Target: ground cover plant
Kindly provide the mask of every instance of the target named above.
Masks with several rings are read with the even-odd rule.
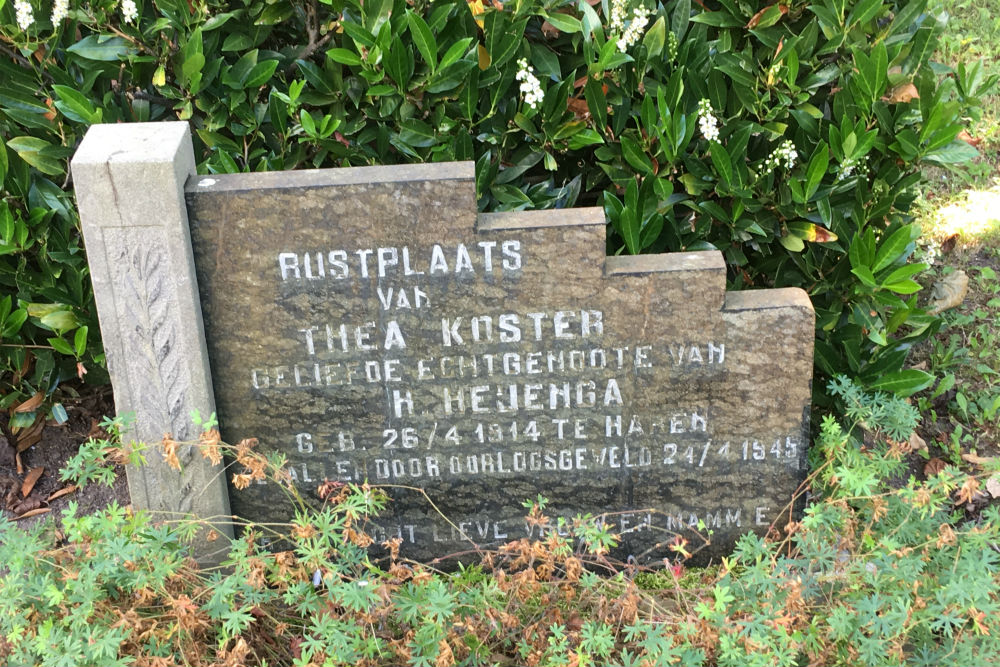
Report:
[[[970,522],[960,510],[986,479],[1000,471],[1000,461],[984,462],[974,475],[947,466],[923,482],[905,478],[907,440],[918,420],[914,406],[886,394],[869,394],[842,376],[828,387],[847,404],[844,423],[826,417],[812,452],[815,463],[810,479],[815,499],[800,521],[784,518],[767,539],[748,533],[716,568],[686,570],[687,540],[678,535],[672,566],[655,570],[608,560],[609,528],[583,516],[571,525],[570,538],[553,531],[536,539],[513,542],[450,575],[398,557],[399,539],[385,543],[387,557],[371,559],[366,521],[383,507],[387,498],[380,488],[327,482],[321,486],[322,507],[310,508],[296,494],[280,456],[257,453],[251,440],[228,447],[211,428],[194,444],[164,439],[159,453],[176,462],[179,447],[197,446],[205,457],[216,460],[229,453],[236,487],[264,478],[283,485],[299,509],[290,525],[248,526],[219,569],[200,570],[187,554],[199,522],[152,523],[147,515],[115,506],[98,515],[78,516],[71,505],[57,526],[23,531],[0,519],[0,587],[0,652],[7,664],[282,665],[796,665],[946,665],[993,664],[1000,659],[997,620],[1000,609],[1000,516],[995,505]],[[94,441],[66,471],[81,485],[104,475],[92,458],[140,456],[140,448]],[[545,526],[545,499],[526,503],[527,521]],[[264,541],[285,538],[290,548],[275,552]]]

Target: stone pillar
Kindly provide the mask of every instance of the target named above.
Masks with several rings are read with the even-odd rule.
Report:
[[[158,446],[164,434],[169,432],[178,440],[195,440],[200,430],[192,422],[191,412],[196,409],[204,418],[216,411],[184,197],[185,180],[196,172],[190,132],[185,122],[94,125],[89,129],[73,159],[71,166],[106,354],[118,414],[134,413],[136,419],[126,436],[150,444],[146,465],[127,469],[129,491],[134,508],[152,510],[166,520],[190,515],[215,521],[218,529],[232,536],[228,493],[223,466],[213,466],[190,445],[178,453],[183,467],[180,473],[168,466]],[[199,539],[195,546],[196,555],[211,561],[210,545]]]

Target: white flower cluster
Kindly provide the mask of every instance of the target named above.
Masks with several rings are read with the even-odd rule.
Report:
[[[840,171],[837,177],[837,181],[842,181],[852,176],[858,166],[863,165],[866,159],[863,157],[859,160],[852,158],[848,158],[841,162],[840,167]]]
[[[624,27],[624,23],[627,7],[627,0],[611,0],[611,7],[609,23],[610,32],[620,32]]]
[[[122,0],[121,6],[122,16],[124,21],[130,23],[134,23],[138,16],[138,11],[135,0]]]
[[[918,245],[918,252],[922,251],[918,259],[930,265],[933,265],[940,255],[940,247],[931,240],[926,246]]]
[[[68,7],[69,3],[68,0],[54,0],[51,16],[51,22],[55,28],[68,14]]]
[[[34,19],[31,5],[27,0],[15,0],[14,5],[16,16],[16,22],[21,30],[26,30],[34,21]]]
[[[789,140],[785,140],[773,151],[765,161],[763,175],[769,174],[777,167],[783,165],[788,170],[792,169],[799,157],[793,143]]]
[[[616,42],[619,51],[623,53],[631,46],[638,42],[641,37],[647,23],[650,12],[644,7],[641,6],[634,9],[633,15],[628,27]]]
[[[718,121],[714,115],[710,100],[703,98],[699,101],[698,108],[698,120],[701,133],[706,140],[713,141],[718,141],[719,134]]]
[[[529,105],[532,109],[536,109],[538,103],[542,101],[544,93],[541,89],[539,81],[529,66],[526,58],[521,58],[518,62],[519,69],[516,75],[516,79],[520,82],[520,90],[523,95],[525,103]],[[122,0],[125,2],[130,2],[133,0]]]

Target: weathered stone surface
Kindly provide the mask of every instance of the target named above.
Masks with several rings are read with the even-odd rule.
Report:
[[[324,478],[398,485],[424,490],[451,522],[446,521],[413,489],[397,488],[380,537],[402,536],[404,553],[424,560],[470,549],[470,542],[487,547],[525,535],[523,500],[543,495],[551,518],[598,514],[622,536],[621,554],[647,560],[671,555],[665,544],[680,533],[695,549],[702,543],[691,528],[702,521],[713,537],[703,556],[725,553],[742,531],[762,531],[781,518],[804,475],[814,312],[804,291],[788,289],[726,294],[724,261],[717,252],[605,258],[605,216],[597,209],[476,215],[471,163],[191,178],[186,190],[220,420],[227,441],[253,437],[288,454],[302,491],[311,494]],[[274,486],[260,485],[231,495],[235,513],[257,520],[288,520],[291,509]]]
[[[126,436],[148,443],[158,443],[167,431],[184,440],[197,439],[198,431],[189,417],[193,408],[208,416],[215,408],[191,249],[183,187],[195,167],[187,123],[145,123],[91,126],[72,161],[72,171],[110,375],[119,414],[134,413],[136,421]],[[145,467],[127,469],[129,488],[133,506],[158,512],[165,518],[176,518],[185,513],[207,518],[229,515],[228,493],[221,472],[185,446],[178,454],[184,467],[181,474],[168,467],[161,455],[152,452]],[[198,553],[210,561],[212,548],[199,541]],[[225,519],[217,527],[231,536],[231,524]]]

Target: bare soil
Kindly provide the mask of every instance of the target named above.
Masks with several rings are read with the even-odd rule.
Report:
[[[116,465],[116,476],[112,487],[93,482],[56,498],[52,495],[73,485],[60,479],[60,473],[68,459],[77,454],[79,447],[91,437],[107,436],[98,425],[104,416],[115,414],[110,386],[94,387],[83,385],[68,390],[76,396],[61,398],[69,419],[61,425],[48,420],[41,429],[39,440],[18,454],[16,450],[19,437],[23,439],[29,428],[14,435],[8,427],[8,415],[0,412],[0,510],[5,518],[17,521],[22,527],[27,528],[53,518],[57,520],[71,501],[77,503],[79,515],[95,513],[115,502],[122,506],[130,505],[130,500],[123,467]],[[26,497],[23,493],[25,480],[38,468],[43,469]]]

